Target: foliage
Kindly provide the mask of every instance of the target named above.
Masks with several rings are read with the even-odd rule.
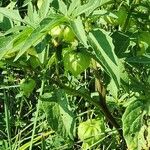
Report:
[[[25,0],[21,1],[11,0],[0,0],[0,7],[0,97],[0,150],[51,149],[113,149],[148,150],[150,146],[150,104],[149,100],[150,94],[150,26],[149,22],[150,4],[150,0],[62,0]]]

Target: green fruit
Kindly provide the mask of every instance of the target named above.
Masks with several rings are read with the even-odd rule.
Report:
[[[63,58],[64,64],[65,69],[69,71],[75,76],[79,75],[81,73],[86,69],[89,67],[90,63],[90,58],[87,54],[83,52],[69,51],[65,53]]]
[[[69,42],[73,42],[75,39],[75,35],[69,27],[66,27],[64,30],[63,35],[64,41]]]
[[[24,95],[28,97],[29,97],[32,92],[34,89],[36,85],[35,80],[31,79],[33,78],[29,78],[27,79],[22,79],[20,83],[20,89],[22,90],[23,94]]]
[[[59,26],[55,26],[55,27],[51,29],[50,34],[52,37],[59,37],[60,36],[62,32],[62,28]]]
[[[82,142],[83,141],[85,143],[89,143],[87,144],[91,145],[96,142],[103,138],[104,136],[105,127],[104,124],[103,120],[99,119],[88,119],[88,120],[79,124],[78,131],[78,135]]]

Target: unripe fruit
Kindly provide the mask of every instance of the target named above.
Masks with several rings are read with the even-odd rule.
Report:
[[[82,142],[83,141],[85,143],[89,143],[87,144],[91,145],[96,142],[103,138],[104,136],[105,128],[103,120],[99,119],[88,119],[88,120],[79,124],[78,131],[78,135]]]
[[[69,42],[73,42],[75,39],[75,35],[69,27],[66,27],[64,30],[63,35],[64,41]]]
[[[90,58],[87,54],[83,52],[70,51],[65,53],[63,58],[64,64],[65,69],[69,71],[75,76],[79,75],[81,73],[86,69],[87,69],[90,64]]]
[[[61,38],[63,35],[62,30],[64,30],[60,27],[62,26],[56,26],[52,29],[51,30],[50,32],[49,32],[52,37],[56,38],[57,37]]]

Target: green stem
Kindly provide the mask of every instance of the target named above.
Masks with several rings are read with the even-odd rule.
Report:
[[[12,146],[11,142],[12,144],[11,140],[11,136],[10,123],[10,118],[9,120],[10,116],[10,113],[8,103],[7,95],[4,89],[4,103],[5,113],[6,127],[8,139],[10,150],[12,150]]]
[[[35,133],[36,126],[38,118],[39,111],[41,102],[40,97],[38,100],[37,108],[34,121],[33,129],[32,133],[30,146],[29,150],[32,150],[32,147]],[[41,96],[43,92],[44,86],[44,80],[42,80],[40,92],[39,96]]]

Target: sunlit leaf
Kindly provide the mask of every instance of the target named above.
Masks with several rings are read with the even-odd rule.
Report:
[[[23,22],[22,18],[20,17],[19,12],[18,10],[13,10],[6,8],[2,8],[1,6],[0,11],[0,13],[9,18],[10,19],[12,19],[18,21]]]
[[[61,16],[62,17],[58,16],[57,16],[53,19],[47,18],[42,21],[39,27],[36,28],[25,41],[25,43],[22,48],[19,52],[14,61],[15,61],[25,53],[28,49],[29,48],[33,45],[35,45],[35,43],[42,41],[42,39],[54,26],[58,25],[63,22],[64,22],[65,19]]]
[[[52,129],[56,132],[64,137],[66,137],[68,136],[73,139],[74,134],[75,120],[74,115],[70,108],[66,95],[63,90],[58,90],[53,94],[54,95],[50,97],[49,102],[43,102],[43,108],[46,114],[47,118],[47,120]]]
[[[123,133],[129,150],[143,150],[141,149],[147,150],[150,146],[150,139],[148,138],[150,134],[150,131],[147,129],[150,128],[150,103],[149,98],[147,99],[137,99],[130,103],[126,109],[124,114],[122,118],[123,124]]]
[[[111,37],[109,37],[107,33],[103,30],[96,29],[89,33],[88,40],[93,49],[95,55],[98,62],[103,66],[105,70],[110,76],[115,83],[118,88],[119,86],[120,80],[119,69],[117,57],[114,52],[114,45],[113,45]]]
[[[70,21],[70,23],[71,27],[75,34],[82,44],[86,47],[88,47],[87,42],[87,38],[84,28],[82,21],[80,17],[78,17],[78,18],[72,21]]]

